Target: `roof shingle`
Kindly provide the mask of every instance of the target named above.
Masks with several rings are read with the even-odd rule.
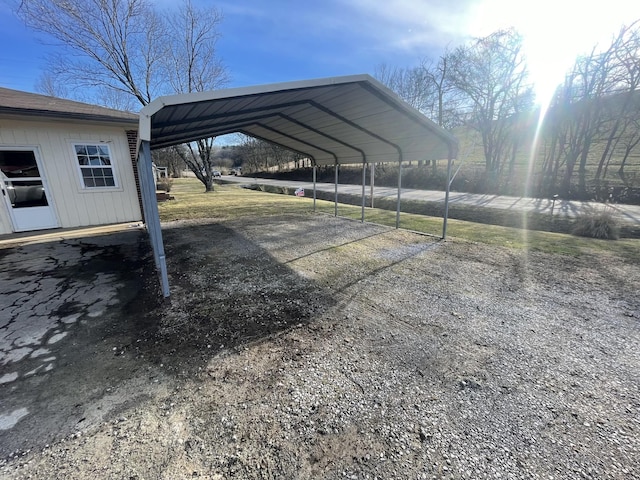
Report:
[[[24,115],[59,117],[94,120],[98,121],[134,124],[138,122],[138,114],[117,110],[80,102],[0,87],[0,113],[8,113]]]

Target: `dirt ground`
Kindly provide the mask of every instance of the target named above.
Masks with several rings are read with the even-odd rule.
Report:
[[[137,479],[324,478],[329,479],[640,478],[640,267],[605,255],[580,259],[449,241],[321,215],[299,215],[169,224],[164,231],[172,290],[171,304],[157,302],[157,283],[143,234],[137,232],[0,251],[2,265],[26,258],[57,258],[63,251],[70,255],[64,269],[53,263],[37,278],[58,278],[51,301],[71,287],[78,293],[53,309],[58,327],[40,339],[48,353],[20,358],[5,352],[0,388],[0,477],[8,479]],[[96,282],[109,297],[82,302]],[[29,291],[27,272],[13,273],[16,284]],[[73,274],[71,252],[76,252],[81,278]]]

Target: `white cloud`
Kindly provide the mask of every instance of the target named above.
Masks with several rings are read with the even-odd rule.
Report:
[[[640,2],[625,0],[607,0],[606,4],[598,4],[581,0],[539,0],[526,2],[513,0],[387,0],[374,2],[370,0],[334,0],[330,9],[334,13],[340,9],[345,12],[344,28],[350,28],[353,34],[367,41],[368,48],[391,54],[413,54],[417,57],[436,56],[447,46],[454,47],[472,38],[486,36],[497,30],[513,27],[523,35],[525,51],[533,79],[538,85],[538,90],[548,94],[563,77],[564,73],[579,54],[588,52],[597,44],[606,47],[621,25],[640,18]]]
[[[356,18],[366,20],[360,26],[360,31],[364,30],[373,38],[393,48],[412,50],[442,48],[451,44],[457,44],[468,38],[468,26],[471,7],[480,0],[466,0],[453,2],[448,0],[389,0],[382,2],[371,2],[367,0],[339,0],[345,7],[353,9],[357,12]]]
[[[640,18],[640,3],[627,0],[607,0],[606,8],[581,0],[539,0],[526,2],[515,0],[327,0],[320,2],[291,2],[287,0],[245,0],[238,2],[224,0],[216,4],[224,13],[222,46],[227,48],[229,60],[236,62],[238,71],[252,69],[273,78],[275,74],[299,77],[309,76],[304,72],[369,71],[382,62],[407,67],[426,57],[436,58],[446,47],[454,48],[474,37],[485,36],[499,29],[513,26],[524,35],[526,52],[534,80],[552,86],[578,53],[589,50],[596,41],[608,41],[621,23]],[[204,5],[207,0],[195,0]]]

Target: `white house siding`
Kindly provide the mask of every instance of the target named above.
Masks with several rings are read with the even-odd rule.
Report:
[[[0,200],[0,234],[6,234],[12,232],[12,226],[8,211],[6,205],[3,200]],[[1,135],[1,130],[0,133]]]
[[[48,188],[48,199],[54,206],[59,225],[62,228],[120,223],[141,220],[141,215],[131,158],[125,128],[106,124],[91,125],[58,120],[38,121],[25,121],[10,119],[0,119],[0,147],[6,148],[17,147],[35,147],[41,163],[41,174],[46,180]],[[84,189],[73,147],[74,143],[104,143],[109,145],[117,186],[114,188]],[[0,234],[11,233],[12,226],[5,203],[0,203]]]

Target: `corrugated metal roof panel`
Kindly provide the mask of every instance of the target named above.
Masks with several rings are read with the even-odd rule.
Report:
[[[152,148],[164,147],[224,133],[243,132],[311,156],[318,164],[349,163],[363,163],[363,157],[368,163],[404,160],[429,160],[457,156],[457,141],[454,136],[436,125],[400,99],[392,92],[368,75],[352,76],[302,81],[163,97],[155,100],[141,111],[141,139],[150,141]]]

